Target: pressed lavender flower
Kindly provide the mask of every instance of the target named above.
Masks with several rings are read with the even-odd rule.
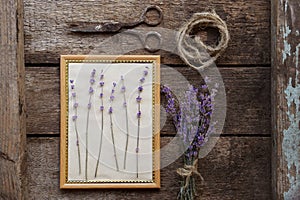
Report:
[[[89,93],[89,98],[87,108],[88,108],[87,112],[85,136],[85,140],[86,142],[85,147],[86,145],[85,152],[85,158],[86,156],[85,163],[85,180],[88,180],[88,167],[89,149],[88,141],[89,131],[89,120],[90,112],[92,104],[91,102],[92,96],[94,92],[94,90],[92,86],[95,82],[94,78],[96,73],[96,71],[94,68],[91,73],[90,81],[90,86],[88,91]]]
[[[143,90],[143,86],[139,86],[138,89],[139,92],[142,92]]]
[[[77,120],[78,116],[77,118],[77,115],[73,115],[75,116],[72,116],[72,120],[74,121]]]
[[[137,154],[139,152],[139,148],[137,148],[135,150]]]
[[[90,81],[91,84],[94,84],[95,83],[95,79],[93,78],[91,78]]]
[[[91,73],[91,77],[94,77],[96,73],[96,70],[94,68]]]
[[[78,103],[76,102],[76,98],[75,87],[74,80],[70,80],[71,86],[71,90],[73,91],[71,95],[72,96],[71,100],[73,103],[73,109],[74,113],[72,117],[72,118],[74,125],[75,132],[76,136],[76,145],[77,149],[78,163],[78,170],[80,175],[81,173],[81,165],[80,150],[79,139],[79,135],[77,127],[77,121],[78,115],[77,117],[78,107]]]
[[[144,83],[145,79],[143,76],[140,80],[140,83]]]
[[[147,76],[148,75],[148,71],[146,70],[144,70],[144,76]]]
[[[100,79],[101,81],[104,77],[104,74],[100,74]]]
[[[121,88],[121,92],[123,95],[123,105],[125,112],[126,128],[126,141],[124,153],[124,157],[123,168],[126,169],[127,154],[128,150],[129,137],[129,133],[128,116],[128,111],[127,106],[126,93],[125,80],[123,75],[121,75],[121,82],[122,86]]]
[[[140,118],[141,116],[141,111],[138,111],[137,114],[137,118]]]
[[[138,156],[139,150],[140,135],[141,117],[141,103],[142,97],[140,96],[143,90],[143,86],[141,85],[145,82],[145,78],[148,74],[148,69],[146,66],[146,70],[143,71],[143,75],[141,79],[139,81],[139,85],[137,90],[138,94],[138,97],[137,95],[136,99],[138,106],[137,116],[138,122],[137,136],[136,153],[136,176],[138,179],[139,175],[139,154]]]
[[[139,95],[136,99],[137,102],[140,103],[142,99]]]
[[[113,112],[113,108],[111,107],[109,107],[109,114],[112,114]]]
[[[123,94],[126,90],[126,87],[124,86],[121,87],[121,91]]]
[[[99,86],[100,84],[101,91],[99,96],[101,100],[100,110],[101,112],[101,130],[99,140],[100,138],[99,145],[98,156],[96,164],[94,177],[96,178],[97,177],[97,173],[100,160],[102,148],[103,139],[102,141],[103,136],[104,124],[104,105],[103,96],[104,96],[103,92],[104,80],[103,82],[104,77],[103,70],[101,70],[99,80],[100,78]]]
[[[89,93],[91,94],[95,91],[94,90],[91,86],[89,89]]]
[[[116,166],[117,171],[119,171],[119,167],[118,162],[116,150],[114,134],[113,122],[112,118],[113,112],[113,108],[112,106],[114,98],[113,94],[115,90],[116,84],[117,83],[113,82],[113,86],[110,97],[110,106],[108,111],[110,119],[110,125],[111,135],[113,146],[115,160]]]

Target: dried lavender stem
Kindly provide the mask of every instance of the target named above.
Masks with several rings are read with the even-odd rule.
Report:
[[[86,130],[86,153],[85,168],[85,178],[87,181],[87,176],[88,160],[88,136],[89,120],[90,108],[88,108],[87,115]],[[89,100],[89,104],[91,103],[91,99],[92,95],[90,94]]]
[[[126,141],[125,150],[124,161],[123,168],[126,169],[126,165],[127,153],[128,149],[129,135],[128,117],[128,112],[126,98],[126,93],[124,90],[123,94],[123,98],[125,106],[126,123]],[[124,88],[125,88],[124,81],[124,79],[122,79],[122,83]]]
[[[139,169],[138,171],[139,165],[139,155],[138,157],[139,150],[139,146],[140,130],[140,116],[138,119],[138,126],[137,139],[136,154],[136,178],[140,177],[139,176]],[[140,108],[141,107],[139,102],[138,106],[138,110],[139,112],[141,111]]]
[[[78,159],[79,163],[78,161],[79,167],[79,174],[81,174],[81,162],[80,153],[79,140],[79,136],[77,127],[77,123],[75,122],[74,121],[75,125],[75,129],[76,137],[76,142],[78,157]],[[76,117],[77,115],[77,109],[76,111]]]
[[[114,154],[116,165],[117,171],[119,171],[119,168],[117,158],[116,150],[114,136],[113,127],[112,118],[112,114],[110,114],[110,124],[111,132],[112,140],[113,144]]]
[[[96,166],[95,172],[95,176],[96,178],[97,174],[99,164],[100,158],[102,147],[102,146],[103,130],[104,126],[103,111],[101,111],[101,130],[100,143],[98,156]],[[103,107],[103,99],[101,99],[101,103]],[[102,91],[103,93],[103,88]]]

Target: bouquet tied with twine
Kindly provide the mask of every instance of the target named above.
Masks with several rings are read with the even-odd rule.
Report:
[[[208,86],[205,84],[197,88],[190,86],[186,92],[182,102],[177,102],[172,93],[170,88],[163,86],[162,93],[164,93],[167,100],[167,105],[166,110],[168,114],[172,116],[173,122],[178,134],[182,140],[183,147],[185,151],[183,158],[184,158],[184,166],[177,169],[177,172],[182,178],[180,190],[176,199],[183,200],[193,200],[196,195],[196,187],[195,178],[199,177],[202,183],[203,178],[198,170],[198,160],[200,149],[207,143],[209,136],[213,131],[213,126],[211,122],[211,117],[213,109],[213,103],[217,90],[213,89],[211,93],[208,90]],[[187,23],[181,28],[177,37],[178,45],[178,52],[185,63],[191,67],[198,70],[203,70],[213,64],[220,55],[224,52],[228,45],[229,38],[229,34],[226,23],[213,11],[211,12],[195,13],[188,23]],[[197,27],[204,28],[210,27],[219,30],[220,39],[215,47],[209,46],[203,43],[201,39],[190,35]],[[210,80],[205,80],[206,82]]]

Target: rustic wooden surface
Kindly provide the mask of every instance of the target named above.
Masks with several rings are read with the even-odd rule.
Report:
[[[299,100],[300,96],[299,58],[300,42],[299,44],[300,20],[300,5],[298,0],[272,0],[272,9],[273,13],[272,20],[272,50],[273,48],[272,56],[273,60],[272,67],[272,98],[273,102],[272,111],[273,145],[273,187],[273,198],[289,200],[290,199],[300,199],[300,149],[300,130],[299,126],[300,120],[300,104]]]
[[[112,36],[111,34],[89,35],[76,34],[69,32],[69,24],[73,22],[97,22],[108,20],[130,22],[136,20],[147,4],[160,6],[164,14],[164,20],[158,27],[176,30],[196,12],[205,11],[210,3],[206,1],[191,1],[185,0],[165,1],[150,0],[143,4],[138,1],[97,1],[61,0],[57,1],[45,0],[24,0],[25,8],[25,59],[27,64],[26,73],[27,125],[28,147],[29,156],[27,173],[30,199],[167,199],[175,199],[178,191],[180,178],[176,175],[175,170],[183,165],[180,159],[163,170],[161,175],[162,189],[156,190],[59,190],[59,183],[59,104],[59,62],[60,54],[100,54],[106,52],[113,52],[128,48],[137,43],[131,39],[122,42],[121,49],[104,45],[99,48],[99,44]],[[201,160],[199,168],[205,179],[205,185],[198,184],[201,199],[271,199],[271,157],[270,84],[270,62],[271,58],[270,49],[270,0],[256,0],[252,1],[238,0],[234,1],[216,0],[209,0],[216,11],[227,24],[231,35],[228,49],[218,60],[218,66],[223,77],[227,95],[227,115],[223,134],[216,146],[208,156]],[[185,76],[191,84],[200,84],[200,76],[183,64],[180,58],[171,52],[159,51],[163,64],[170,64],[172,71],[177,71]],[[169,142],[175,131],[169,119],[162,130],[162,146]],[[174,83],[176,90],[180,90],[183,83],[174,78],[173,74],[167,74],[162,70],[162,82]],[[214,43],[217,34],[212,33],[212,37],[207,37],[208,43]],[[128,53],[133,54],[150,54],[143,50],[137,50]],[[162,161],[169,160],[168,153],[162,155]],[[176,151],[178,147],[170,146],[170,152]],[[164,37],[165,45],[171,40]],[[116,43],[121,41],[111,40]]]
[[[221,137],[216,146],[208,156],[204,159],[200,160],[199,167],[206,182],[202,185],[197,181],[198,190],[200,195],[197,199],[207,199],[224,200],[239,199],[248,200],[253,199],[266,200],[271,198],[271,177],[271,171],[269,159],[271,148],[270,138],[262,137]],[[161,171],[162,186],[160,190],[59,190],[59,138],[29,138],[28,145],[28,159],[29,199],[105,199],[109,200],[122,199],[163,199],[167,200],[175,198],[178,191],[180,178],[176,173],[176,169],[182,165],[181,158]],[[162,137],[162,145],[165,145],[172,139],[168,137]],[[169,146],[170,152],[179,150],[177,146]],[[161,160],[169,159],[168,154],[163,154]]]
[[[2,0],[0,2],[0,78],[0,158],[0,199],[25,199],[26,195],[26,176],[25,149],[26,143],[25,106],[24,83],[25,78],[23,35],[23,4],[22,0],[14,0],[10,1]]]
[[[220,69],[226,89],[227,99],[227,116],[224,129],[224,134],[259,134],[270,135],[270,69],[265,67],[255,68],[222,68]],[[27,134],[54,134],[59,132],[60,126],[60,116],[59,71],[59,67],[26,67],[26,94],[28,111],[27,112]],[[174,73],[178,72],[186,77],[190,83],[196,85],[200,83],[201,77],[197,72],[187,67],[174,67],[172,74],[168,68],[168,74],[162,67],[161,81],[175,86],[175,90],[179,90],[183,83],[174,79]],[[175,131],[169,119],[162,130],[162,134],[169,134]]]
[[[140,15],[147,5],[159,5],[163,11],[164,18],[159,27],[177,30],[196,12],[205,11],[210,4],[205,1],[195,1],[183,0],[165,1],[152,0],[142,3],[133,0],[127,1],[115,1],[105,0],[103,1],[91,0],[83,2],[76,0],[62,0],[58,1],[44,0],[24,0],[25,6],[25,53],[26,63],[59,63],[59,56],[62,54],[98,54],[104,51],[108,52],[109,45],[102,49],[98,47],[101,42],[111,36],[110,34],[86,35],[75,34],[71,33],[69,27],[70,23],[83,22],[98,22],[110,20],[125,22],[131,22],[136,20]],[[211,0],[211,5],[227,24],[231,35],[229,46],[224,55],[218,60],[218,64],[270,64],[270,0],[262,0],[249,1],[241,0],[231,1],[223,0]],[[182,63],[178,56],[164,51],[159,51],[163,63],[171,64]],[[125,42],[121,48],[126,48],[133,44]],[[149,53],[141,50],[133,53],[140,54]],[[165,42],[170,41],[170,39],[164,38]],[[119,50],[118,47],[109,51]]]

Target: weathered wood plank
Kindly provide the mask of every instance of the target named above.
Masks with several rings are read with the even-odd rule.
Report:
[[[26,199],[26,180],[25,171],[26,167],[25,158],[26,135],[25,114],[25,102],[24,87],[25,73],[24,60],[23,15],[23,0],[10,0],[12,1],[0,0],[0,78],[0,160],[0,199]]]
[[[272,51],[273,64],[272,73],[272,96],[273,104],[272,108],[273,148],[273,154],[272,158],[273,168],[273,199],[300,199],[300,139],[300,130],[299,126],[300,120],[300,79],[299,75],[300,69],[299,62],[300,38],[299,34],[300,30],[300,5],[298,0],[272,0]]]
[[[131,22],[137,20],[147,5],[159,5],[163,11],[164,18],[159,27],[177,30],[196,12],[205,11],[210,4],[206,0],[196,1],[183,0],[167,1],[150,0],[145,3],[141,3],[138,1],[116,1],[106,0],[102,1],[92,0],[87,1],[69,0],[52,1],[50,0],[25,0],[25,47],[26,63],[58,63],[60,54],[99,54],[111,48],[110,52],[115,52],[121,48],[120,44],[110,47],[106,46],[101,51],[96,49],[102,41],[110,37],[110,34],[104,34],[96,35],[90,34],[86,35],[74,34],[70,32],[69,24],[73,22],[98,22],[110,20],[125,22]],[[264,0],[246,1],[242,0],[233,1],[221,0],[211,0],[211,5],[221,17],[221,18],[227,22],[231,38],[228,48],[223,56],[219,60],[220,64],[270,64],[270,0]],[[159,53],[162,57],[162,63],[169,64],[183,63],[178,56],[166,51],[160,51]],[[140,42],[131,38],[131,42],[122,44],[123,50],[132,45],[133,42]],[[164,38],[164,43],[173,43],[175,38]],[[149,54],[149,52],[141,50],[133,52],[140,54]],[[208,43],[215,42],[215,40],[211,41],[210,38],[216,38],[213,33],[212,37],[208,37]]]
[[[220,68],[226,89],[227,97],[227,116],[224,129],[224,133],[231,134],[270,134],[270,68]],[[51,134],[59,132],[60,125],[59,114],[60,110],[59,97],[59,69],[56,67],[26,67],[26,94],[28,111],[27,124],[27,130],[28,134]],[[163,67],[161,77],[162,81],[175,86],[175,90],[179,90],[182,85],[187,83],[174,79],[174,76],[183,75],[187,78],[187,82],[195,85],[200,83],[202,78],[197,72],[187,67],[174,67],[172,71]],[[174,129],[169,119],[162,130],[162,134],[167,134],[174,133]]]
[[[246,199],[271,199],[270,158],[271,147],[270,138],[262,137],[258,138],[254,137],[249,138],[245,137],[224,137],[219,139],[218,143],[209,155],[200,161],[199,165],[199,169],[205,179],[205,183],[202,186],[198,180],[197,184],[200,197],[196,199],[213,199],[217,200],[221,199],[225,200],[238,199],[248,200]],[[176,173],[176,169],[182,166],[181,158],[161,171],[161,176],[162,186],[160,190],[59,190],[59,138],[29,138],[28,145],[28,152],[29,156],[28,163],[29,193],[30,199],[105,199],[109,200],[122,199],[175,199],[179,188],[179,182],[180,178]],[[165,145],[172,139],[167,137],[162,137],[162,145]],[[177,151],[179,146],[169,146],[169,152]],[[169,154],[163,154],[161,160],[169,159]]]

